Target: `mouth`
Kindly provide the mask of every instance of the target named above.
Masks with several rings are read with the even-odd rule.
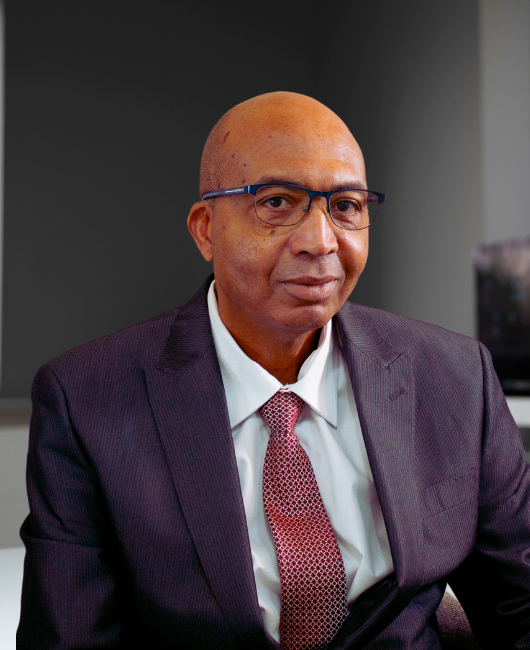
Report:
[[[294,278],[283,281],[284,288],[290,295],[301,300],[313,302],[318,302],[329,298],[336,288],[339,280],[336,276],[324,276],[320,277],[306,276]]]

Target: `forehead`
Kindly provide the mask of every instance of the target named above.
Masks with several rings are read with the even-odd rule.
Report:
[[[286,182],[317,190],[328,190],[349,187],[365,187],[366,183],[364,171],[364,166],[326,158],[304,159],[292,158],[290,159],[277,159],[271,164],[255,167],[249,170],[249,180],[242,178],[241,184],[279,183]]]
[[[326,189],[321,184],[343,185],[365,179],[364,161],[359,147],[349,132],[343,133],[307,132],[294,130],[290,133],[259,132],[255,137],[243,139],[232,138],[232,149],[226,171],[228,172],[225,182],[237,184],[251,184],[282,180],[320,189]]]

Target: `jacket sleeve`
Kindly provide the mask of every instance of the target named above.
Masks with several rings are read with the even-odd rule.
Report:
[[[50,650],[119,648],[121,624],[117,593],[119,583],[116,561],[108,531],[103,525],[104,513],[95,476],[71,425],[64,391],[48,364],[38,371],[33,384],[32,395],[33,406],[27,467],[27,484],[30,512],[21,529],[21,536],[26,548],[20,622],[17,634],[17,650]]]
[[[466,560],[449,578],[449,583],[462,604],[478,642],[485,649],[514,649],[530,648],[530,471],[519,432],[511,415],[487,349],[480,343],[483,367],[484,406],[478,530],[474,550]]]

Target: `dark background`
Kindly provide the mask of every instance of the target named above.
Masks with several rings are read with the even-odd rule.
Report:
[[[471,333],[469,298],[472,284],[470,250],[479,239],[479,166],[477,42],[477,2],[470,0],[423,1],[273,2],[268,3],[149,0],[105,0],[77,1],[7,0],[6,11],[5,217],[2,370],[1,397],[28,397],[32,377],[41,364],[71,347],[131,325],[181,304],[192,296],[210,270],[195,248],[185,226],[190,205],[198,199],[199,158],[208,133],[220,116],[235,104],[259,93],[285,89],[312,95],[335,110],[348,124],[366,154],[369,188],[387,193],[387,200],[372,230],[369,264],[352,299]],[[454,214],[436,219],[441,181],[451,184]],[[459,227],[458,238],[450,231],[453,221]]]

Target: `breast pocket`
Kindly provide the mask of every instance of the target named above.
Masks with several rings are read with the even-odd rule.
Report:
[[[424,577],[427,582],[435,581],[450,573],[462,562],[472,549],[475,541],[478,510],[478,474],[475,468],[464,474],[429,487],[424,493],[423,501],[424,519],[423,523],[424,533]]]

